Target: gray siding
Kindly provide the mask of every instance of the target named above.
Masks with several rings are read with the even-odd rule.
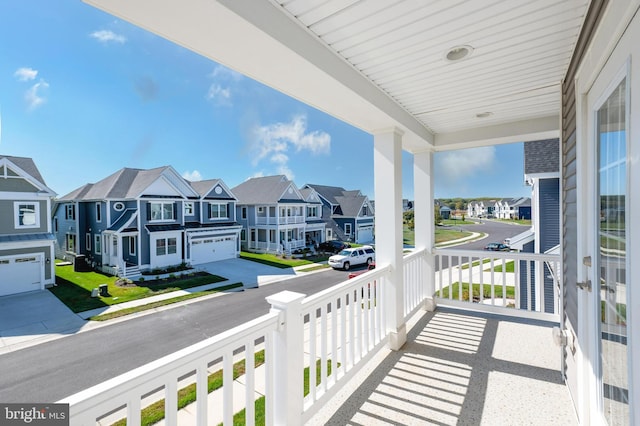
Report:
[[[562,168],[561,172],[562,180],[562,226],[563,244],[562,248],[564,303],[565,320],[569,321],[577,333],[579,327],[577,316],[577,291],[576,282],[578,261],[577,256],[577,238],[576,177],[576,100],[574,82],[577,70],[589,45],[601,18],[608,5],[609,0],[592,0],[590,5],[566,75],[562,85]]]
[[[5,192],[27,192],[31,193],[39,191],[39,188],[37,188],[30,183],[24,179],[13,179],[2,179],[0,186],[0,191]]]

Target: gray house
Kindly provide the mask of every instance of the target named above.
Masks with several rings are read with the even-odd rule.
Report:
[[[345,241],[352,241],[358,243],[371,243],[374,239],[374,209],[369,199],[358,190],[346,190],[340,187],[311,184],[307,184],[302,188],[312,188],[318,193],[323,204],[322,217],[326,224],[326,240],[337,239]]]
[[[224,183],[218,179],[199,182],[190,182],[184,179],[170,165],[149,170],[124,168],[94,184],[87,184],[60,198],[54,210],[54,223],[56,238],[56,256],[65,259],[74,259],[81,255],[92,266],[110,274],[130,277],[138,275],[141,271],[186,263],[194,265],[238,256],[240,227],[235,221],[235,198]]]
[[[55,283],[54,261],[54,241],[50,216],[52,198],[56,195],[46,184],[34,162],[31,158],[0,155],[0,218],[0,296],[43,289]]]
[[[237,198],[237,212],[238,220],[242,226],[242,248],[251,251],[279,253],[290,253],[295,250],[304,248],[307,243],[307,213],[313,214],[310,218],[311,233],[323,229],[318,226],[317,209],[313,211],[313,204],[318,205],[317,201],[309,205],[307,199],[313,195],[309,193],[302,194],[293,182],[283,175],[251,178],[231,189]]]

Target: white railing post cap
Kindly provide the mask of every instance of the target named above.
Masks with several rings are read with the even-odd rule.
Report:
[[[266,296],[266,301],[272,305],[272,307],[282,309],[292,304],[301,302],[307,295],[300,293],[286,290],[267,297]]]

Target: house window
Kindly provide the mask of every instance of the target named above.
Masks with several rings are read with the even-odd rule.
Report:
[[[72,204],[67,204],[69,205],[65,205],[65,219],[68,220],[75,220],[75,206]]]
[[[315,207],[308,207],[307,210],[307,216],[310,217],[317,217],[317,207],[313,206]]]
[[[187,216],[193,216],[194,214],[194,203],[192,202],[185,202],[184,205],[184,215]]]
[[[136,238],[135,236],[131,236],[130,238],[129,236],[129,251],[130,255],[136,255]]]
[[[100,202],[96,202],[95,206],[96,210],[96,220],[97,222],[101,222],[101,206]]]
[[[257,213],[264,213],[264,208],[263,206],[259,206],[257,211],[259,212]]]
[[[66,239],[66,251],[71,252],[75,252],[76,244],[76,238],[75,234],[67,234]]]
[[[243,219],[247,219],[247,207],[242,207],[241,210],[241,218]]]
[[[350,223],[346,223],[344,228],[345,230],[345,234],[347,235],[351,235],[352,231],[352,225]]]
[[[58,219],[56,216],[53,221],[53,226],[54,232],[58,233]]]
[[[91,244],[92,240],[91,235],[92,234],[88,233],[87,232],[85,240],[86,244],[86,249],[89,253],[91,250]]]
[[[151,214],[150,216],[150,220],[155,221],[163,221],[174,220],[174,203],[150,203],[150,210]]]
[[[102,245],[101,242],[101,235],[95,235],[94,238],[94,243],[95,253],[97,254],[101,254]]]
[[[39,203],[29,202],[14,202],[15,224],[15,229],[26,228],[36,228],[40,226]]]
[[[168,238],[166,239],[160,239],[156,240],[156,255],[161,256],[169,254],[175,254],[177,251],[177,238]]]
[[[246,241],[246,231],[247,230],[243,229],[241,231],[241,241]]]
[[[363,206],[362,209],[362,216],[368,216],[368,210],[367,206]]]
[[[156,254],[157,256],[161,256],[166,255],[166,239],[159,239],[157,240],[156,241]]]
[[[211,203],[210,206],[210,213],[209,218],[214,219],[224,218],[228,218],[227,209],[227,204],[217,204]]]

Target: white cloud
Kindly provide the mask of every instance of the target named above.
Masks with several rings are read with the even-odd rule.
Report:
[[[19,81],[24,81],[22,82],[30,81],[35,79],[38,73],[38,71],[28,67],[22,67],[15,71],[14,75],[18,80]]]
[[[229,87],[222,87],[216,83],[212,83],[209,88],[206,97],[207,100],[214,101],[220,103],[229,103],[231,96],[231,92]]]
[[[102,43],[106,44],[112,42],[123,44],[127,41],[126,37],[122,35],[114,33],[113,31],[107,30],[94,31],[94,32],[90,34],[90,37],[94,38]]]
[[[199,181],[203,180],[201,173],[197,170],[192,170],[194,171],[187,171],[183,172],[182,177],[187,180],[190,181]]]
[[[314,155],[330,154],[331,135],[322,131],[307,132],[307,116],[295,116],[290,123],[277,123],[255,127],[252,132],[252,145],[253,163],[254,167],[263,160],[267,160],[277,168],[279,174],[284,174],[292,180],[294,174],[288,165],[289,159],[288,151],[292,148],[296,152],[307,151]]]
[[[25,95],[25,99],[27,103],[29,110],[33,110],[44,104],[46,100],[43,93],[49,88],[49,84],[44,80],[42,78],[39,82],[34,84],[31,88],[26,91]]]
[[[462,150],[450,151],[436,154],[435,160],[436,164],[436,173],[437,179],[444,179],[447,181],[459,181],[463,179],[468,178],[479,172],[490,171],[496,167],[496,149],[492,146]]]

